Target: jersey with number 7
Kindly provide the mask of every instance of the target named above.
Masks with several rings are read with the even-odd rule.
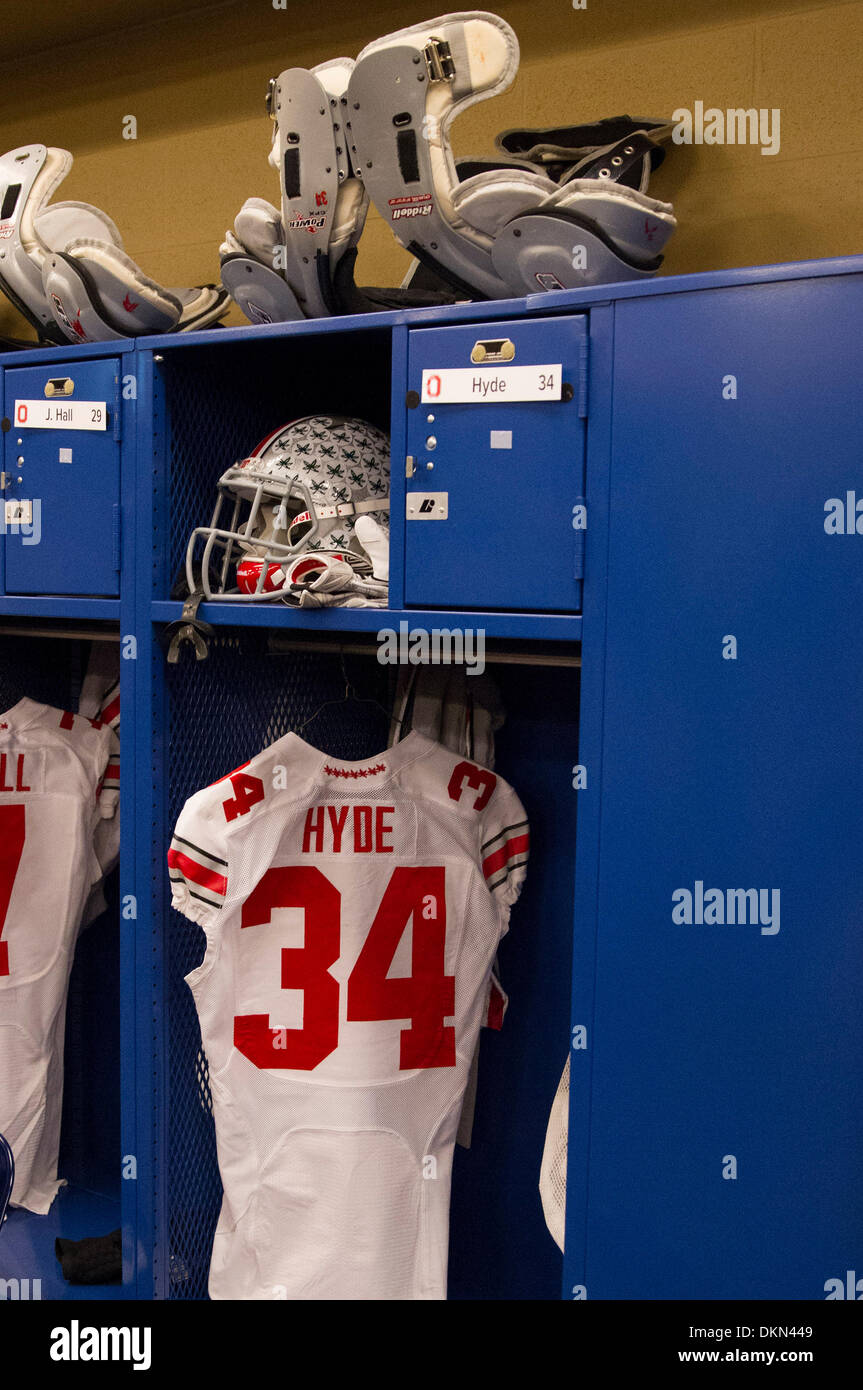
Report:
[[[174,906],[206,930],[204,962],[187,977],[197,1005],[208,1060],[224,1199],[211,1259],[209,1290],[212,1298],[341,1300],[445,1298],[451,1161],[463,1094],[480,1026],[501,1008],[491,984],[491,965],[525,875],[529,834],[523,807],[507,782],[415,732],[393,748],[365,762],[339,762],[290,733],[236,772],[192,797],[181,812],[169,856]]]

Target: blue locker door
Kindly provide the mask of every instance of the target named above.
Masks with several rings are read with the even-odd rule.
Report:
[[[599,815],[599,895],[579,897],[576,930],[596,934],[595,1007],[591,1020],[592,979],[577,980],[575,1019],[589,1022],[587,1050],[573,1053],[573,1094],[591,1086],[588,1175],[571,1170],[566,1287],[585,1281],[589,1299],[823,1299],[851,1269],[863,1274],[863,1127],[860,1120],[863,975],[860,854],[863,841],[863,482],[859,436],[859,385],[863,375],[863,279],[842,277],[646,299],[617,306],[607,594],[586,592],[586,633],[607,616],[602,744],[581,751],[590,773],[601,767],[601,812],[582,798],[579,814]],[[744,901],[734,890],[759,890]]]
[[[5,538],[5,591],[10,594],[39,594],[116,596],[119,591],[119,529],[120,463],[119,360],[111,358],[7,370],[4,375],[4,414],[9,425],[3,436],[6,517]]]
[[[411,330],[409,337],[408,460],[405,539],[405,595],[408,606],[574,612],[581,606],[585,421],[586,318],[572,317]],[[517,399],[521,394],[544,393],[539,399]]]

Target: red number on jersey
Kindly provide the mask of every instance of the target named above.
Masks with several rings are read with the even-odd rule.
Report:
[[[240,771],[230,775],[229,779],[235,794],[233,799],[229,799],[222,803],[226,820],[230,822],[247,813],[254,805],[263,800],[265,796],[264,783],[260,778]]]
[[[298,1029],[273,1029],[268,1014],[237,1016],[234,1021],[234,1046],[259,1068],[312,1070],[338,1047],[339,1003],[339,984],[329,973],[329,968],[338,959],[340,946],[340,894],[316,866],[292,866],[270,868],[243,904],[241,928],[269,924],[275,908],[299,908],[304,910],[304,947],[281,949],[282,989],[300,989],[304,991],[303,1026]]]
[[[74,730],[76,717],[72,712],[63,711],[59,725],[64,730]],[[79,716],[82,718],[87,718],[87,722],[95,729],[100,729],[104,726],[100,717],[95,719],[83,716]]]
[[[460,800],[465,786],[480,791],[480,795],[475,799],[473,809],[480,811],[485,808],[495,788],[497,779],[495,775],[466,761],[460,761],[454,769],[448,785],[449,797],[456,802]]]
[[[23,805],[0,805],[0,939],[3,931],[16,875],[19,867],[25,840],[25,809]],[[8,976],[10,972],[8,943],[0,940],[0,976]]]
[[[347,1019],[355,1023],[409,1018],[411,1026],[401,1032],[400,1070],[456,1066],[454,1026],[444,1026],[444,1018],[455,1013],[455,979],[445,974],[446,910],[444,867],[395,868],[347,985]],[[312,1070],[338,1047],[339,985],[328,970],[339,958],[341,895],[316,866],[289,866],[269,869],[243,905],[241,927],[269,925],[274,908],[297,907],[305,912],[304,946],[282,949],[282,988],[304,990],[302,1029],[273,1029],[268,1014],[235,1016],[233,1045],[260,1069]],[[411,976],[391,979],[386,976],[409,921],[412,925]]]
[[[401,1031],[400,1070],[456,1066],[454,1026],[444,1026],[444,1018],[455,1013],[455,978],[445,974],[446,907],[444,867],[399,867],[394,870],[368,935],[348,981],[347,1020],[361,1022],[410,1018],[412,1026]],[[405,930],[412,920],[411,976],[388,978],[388,973]]]

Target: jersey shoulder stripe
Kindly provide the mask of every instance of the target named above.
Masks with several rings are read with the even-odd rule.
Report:
[[[216,908],[221,908],[227,892],[226,861],[208,853],[182,837],[174,835],[168,854],[169,876],[172,882],[179,883],[186,882],[190,895]]]
[[[99,790],[119,790],[120,765],[120,759],[118,753],[112,753],[103,775]]]
[[[513,871],[527,864],[529,853],[529,832],[526,820],[507,827],[482,846],[483,857],[482,866],[487,884],[492,891],[506,881]]]
[[[119,727],[120,717],[120,695],[119,682],[115,684],[105,695],[99,711],[99,718],[102,724],[109,725],[117,731]]]
[[[80,730],[86,725],[95,730],[101,730],[103,726],[102,718],[91,718],[87,716],[75,714],[70,711],[52,711],[52,713],[59,713],[60,717],[58,723],[59,727],[65,731],[73,731]]]

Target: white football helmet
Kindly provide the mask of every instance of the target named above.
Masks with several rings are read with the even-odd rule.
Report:
[[[335,559],[348,562],[360,575],[378,571],[356,535],[355,518],[368,515],[386,532],[389,518],[389,440],[384,432],[365,421],[349,417],[314,415],[292,421],[269,434],[250,455],[229,467],[219,479],[217,500],[211,523],[192,532],[187,549],[186,572],[190,593],[202,593],[205,599],[260,601],[283,597],[291,584],[309,584]],[[199,541],[204,546],[198,561]]]

